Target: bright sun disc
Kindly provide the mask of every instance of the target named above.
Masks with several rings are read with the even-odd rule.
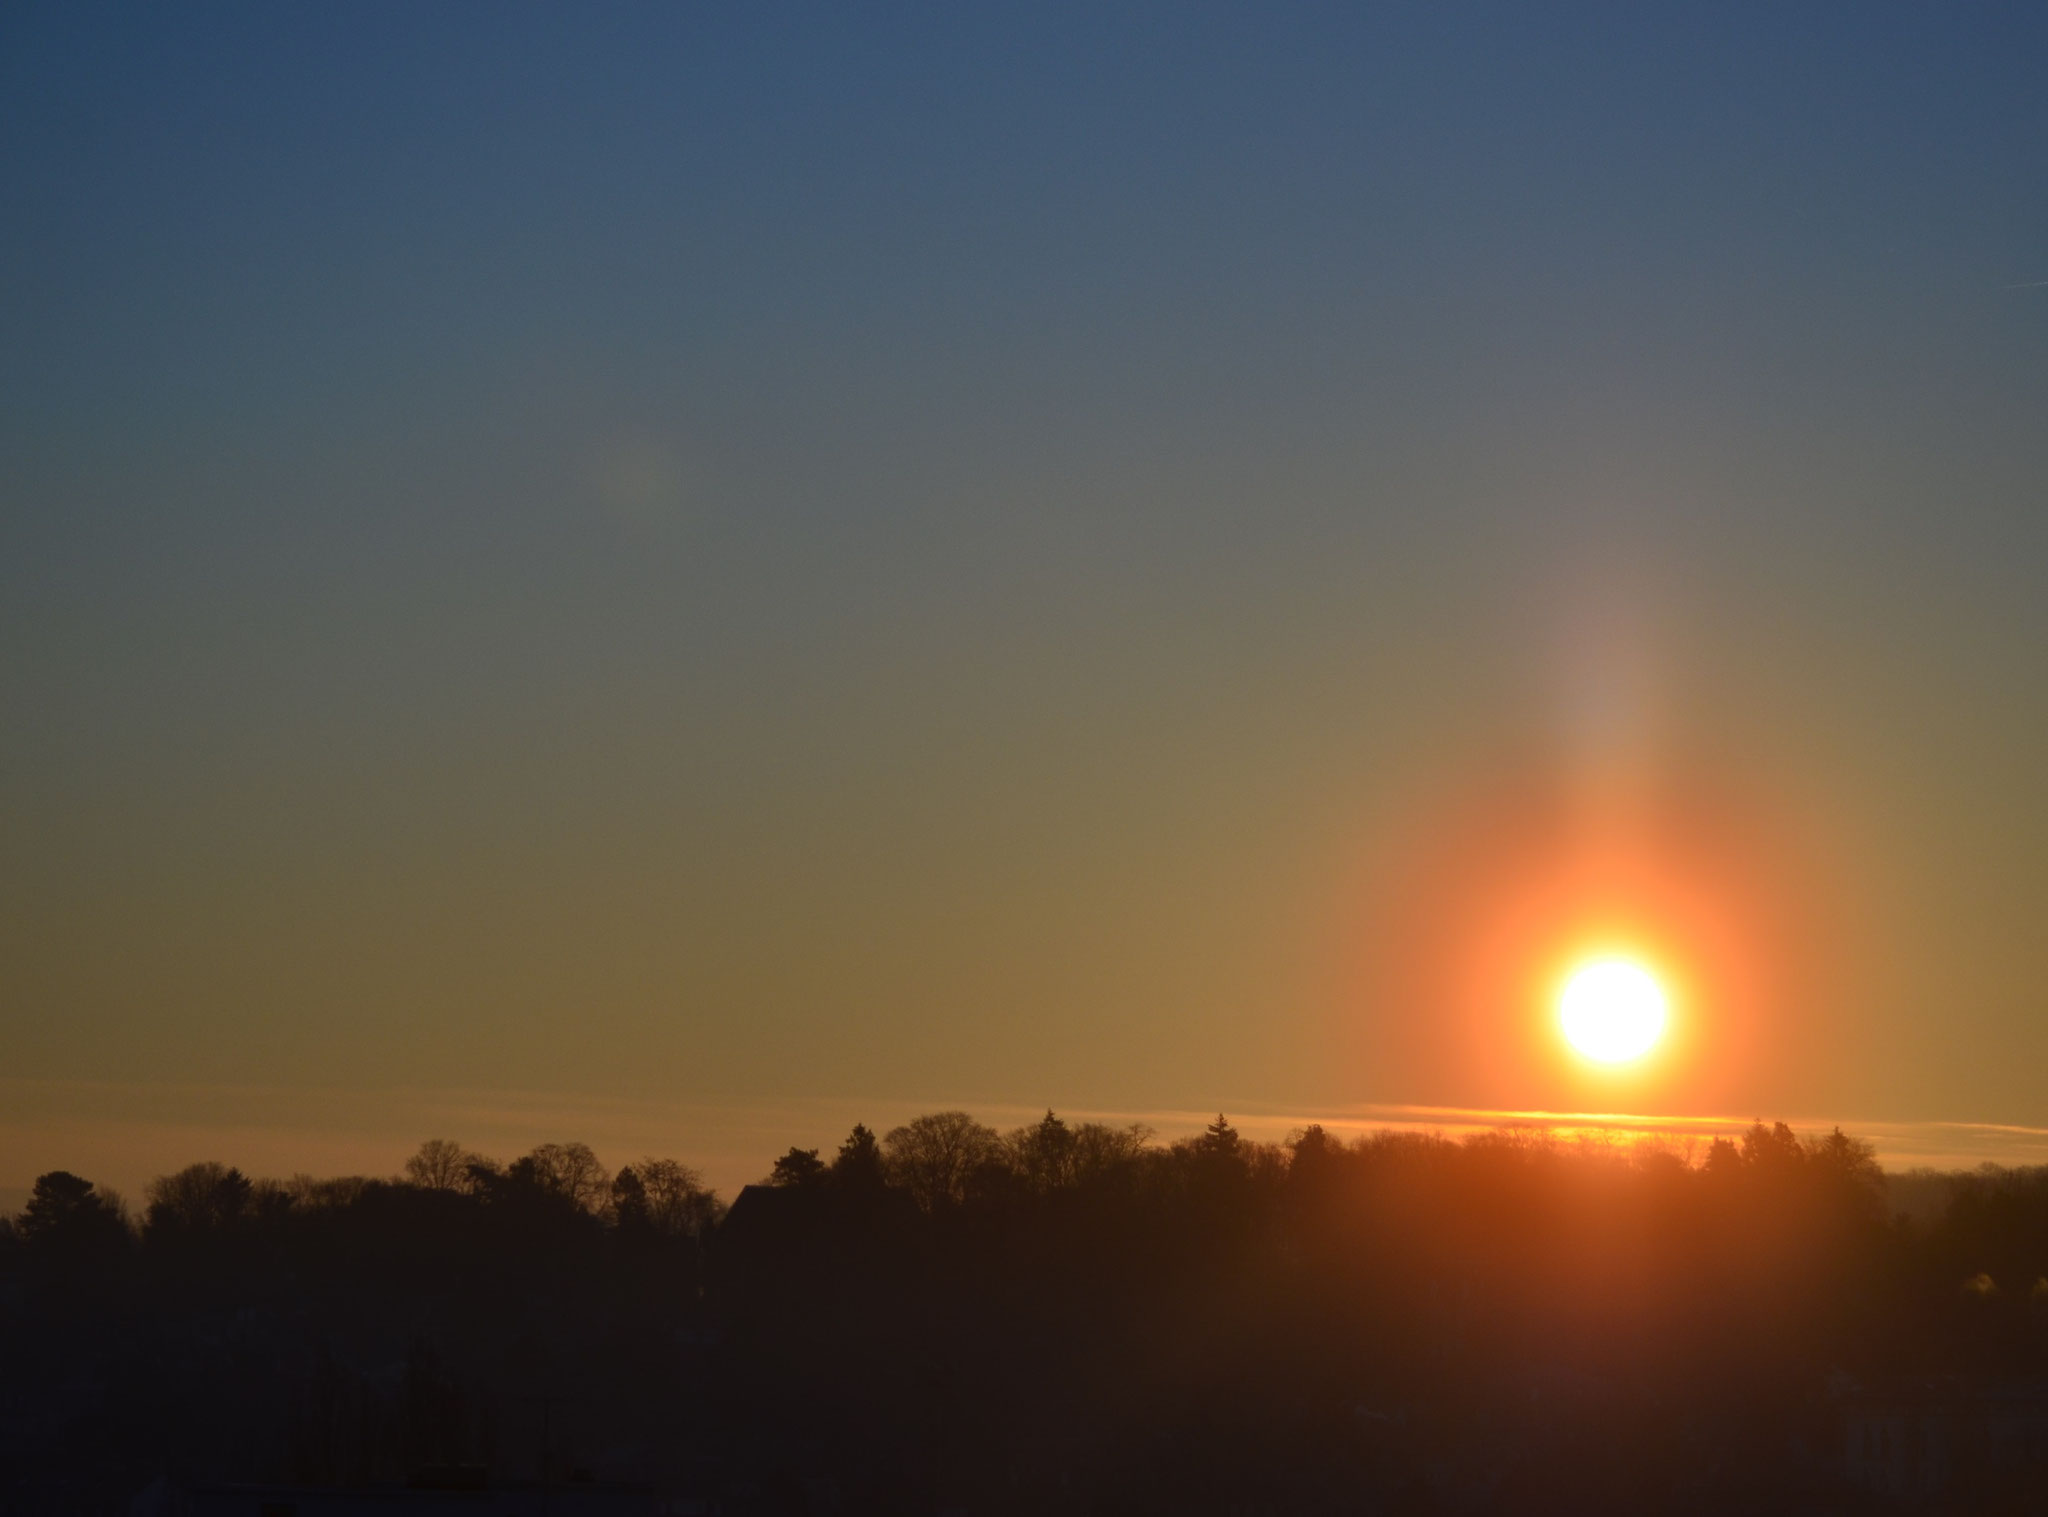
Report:
[[[1564,1035],[1573,1048],[1588,1058],[1603,1063],[1621,1063],[1643,1056],[1663,1033],[1667,1015],[1667,997],[1653,974],[1642,965],[1628,959],[1608,958],[1585,963],[1571,974],[1560,994],[1558,1005]]]

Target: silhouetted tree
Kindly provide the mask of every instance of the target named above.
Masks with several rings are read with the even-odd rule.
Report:
[[[1242,1151],[1242,1139],[1223,1114],[1219,1113],[1215,1121],[1208,1125],[1194,1143],[1194,1150],[1202,1159],[1228,1161],[1237,1159]]]
[[[333,1208],[353,1204],[375,1183],[361,1176],[348,1176],[323,1179],[304,1174],[296,1174],[283,1186],[294,1205],[301,1208]],[[461,1188],[468,1189],[465,1176]]]
[[[601,1211],[610,1191],[610,1175],[587,1145],[580,1143],[558,1144],[541,1144],[514,1164],[522,1167],[522,1176],[543,1190],[569,1202],[580,1210],[592,1213]]]
[[[996,1132],[960,1110],[926,1114],[890,1131],[882,1142],[890,1179],[906,1188],[925,1211],[965,1199],[969,1178],[985,1163],[1002,1157],[1001,1141]]]
[[[632,1166],[625,1166],[614,1177],[611,1185],[610,1210],[613,1221],[622,1234],[637,1235],[653,1232],[653,1225],[644,1184]]]
[[[454,1190],[466,1188],[469,1165],[475,1156],[469,1154],[457,1143],[449,1139],[427,1139],[415,1154],[407,1160],[404,1171],[406,1179],[414,1185],[429,1189]]]
[[[552,1167],[548,1156],[528,1153],[500,1168],[494,1164],[472,1164],[469,1168],[473,1193],[480,1202],[499,1212],[518,1212],[534,1218],[550,1216],[560,1220],[590,1215],[592,1210]],[[606,1178],[603,1193],[608,1195],[610,1179]]]
[[[1758,1119],[1744,1135],[1742,1142],[1742,1157],[1744,1164],[1754,1171],[1782,1174],[1794,1173],[1803,1167],[1807,1155],[1793,1130],[1781,1120],[1768,1128]]]
[[[644,1190],[650,1221],[657,1231],[669,1236],[702,1237],[717,1225],[725,1209],[717,1194],[705,1186],[698,1171],[673,1159],[647,1158],[636,1169]]]
[[[793,1146],[774,1162],[769,1179],[771,1185],[783,1187],[801,1186],[806,1187],[818,1185],[825,1179],[827,1169],[817,1149],[803,1149]]]
[[[1845,1135],[1838,1126],[1831,1132],[1808,1143],[1807,1154],[1811,1165],[1828,1176],[1851,1188],[1869,1191],[1874,1197],[1882,1193],[1883,1177],[1873,1145]]]
[[[1742,1156],[1735,1143],[1726,1137],[1716,1136],[1709,1145],[1702,1166],[1703,1172],[1711,1176],[1732,1176],[1741,1169]]]
[[[118,1202],[96,1188],[93,1183],[67,1171],[58,1170],[37,1177],[28,1204],[16,1223],[21,1239],[35,1248],[75,1253],[125,1244],[129,1236]]]
[[[1343,1167],[1343,1148],[1318,1124],[1311,1124],[1291,1138],[1288,1145],[1290,1156],[1289,1175],[1297,1189],[1320,1191],[1332,1183]]]
[[[874,1133],[863,1124],[856,1124],[840,1147],[831,1166],[831,1177],[834,1184],[845,1191],[866,1192],[880,1190],[886,1183],[885,1163],[881,1146]]]
[[[145,1226],[151,1236],[193,1235],[225,1232],[248,1220],[252,1212],[253,1185],[238,1169],[213,1162],[202,1162],[151,1181],[147,1189],[148,1205]]]
[[[1078,1144],[1075,1132],[1049,1109],[1038,1123],[1015,1130],[1004,1139],[1009,1161],[1019,1177],[1030,1189],[1042,1193],[1070,1185],[1075,1181]]]
[[[1254,1153],[1253,1146],[1245,1142],[1223,1115],[1219,1114],[1198,1136],[1175,1143],[1172,1152],[1186,1180],[1204,1188],[1233,1185],[1249,1177]]]
[[[1144,1158],[1155,1135],[1149,1127],[1139,1122],[1119,1127],[1091,1121],[1075,1128],[1072,1170],[1077,1184],[1101,1183],[1120,1176],[1128,1176]]]

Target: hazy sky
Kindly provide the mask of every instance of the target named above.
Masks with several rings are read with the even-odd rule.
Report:
[[[13,5],[0,12],[0,1049],[21,1178],[98,1121],[264,1098],[273,1114],[373,1099],[400,1152],[459,1090],[539,1100],[572,1138],[580,1105],[826,1102],[1314,1111],[1366,1102],[2048,1124],[2048,11],[1945,7],[173,6]],[[1591,1082],[1556,1056],[1532,988],[1585,936],[1620,930],[1683,986],[1678,1036],[1646,1072]]]

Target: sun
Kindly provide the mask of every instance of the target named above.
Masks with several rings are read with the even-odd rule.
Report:
[[[1650,1052],[1664,1032],[1668,1014],[1668,996],[1651,970],[1635,959],[1615,956],[1589,960],[1574,968],[1564,983],[1558,997],[1559,1020],[1566,1040],[1584,1057],[1605,1064],[1620,1064],[1635,1060]]]

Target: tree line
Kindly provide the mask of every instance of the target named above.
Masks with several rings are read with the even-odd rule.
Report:
[[[68,1171],[45,1173],[0,1243],[0,1485],[53,1481],[66,1511],[115,1510],[147,1478],[402,1482],[438,1468],[530,1479],[628,1479],[729,1512],[1450,1511],[1570,1505],[1580,1510],[1862,1510],[1836,1456],[1844,1386],[1967,1385],[1992,1393],[2048,1375],[2048,1170],[1993,1170],[1921,1180],[1939,1199],[1904,1216],[1867,1143],[1765,1123],[1692,1149],[1565,1141],[1537,1131],[1339,1136],[1312,1124],[1277,1145],[1248,1140],[1225,1117],[1170,1143],[1144,1128],[1045,1117],[1007,1133],[948,1110],[784,1155],[728,1206],[686,1163],[653,1157],[611,1168],[583,1143],[544,1144],[505,1163],[435,1138],[392,1177],[266,1180],[204,1162],[151,1181],[138,1207]]]

